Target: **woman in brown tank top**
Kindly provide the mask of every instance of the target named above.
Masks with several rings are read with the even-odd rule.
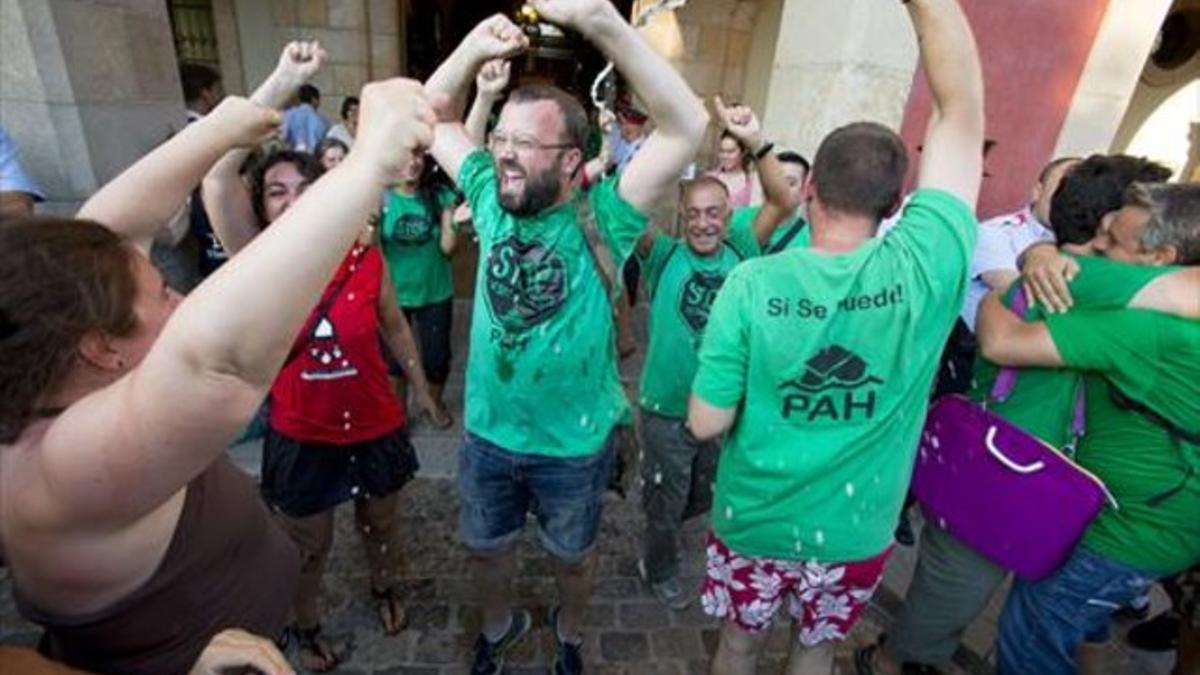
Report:
[[[7,560],[22,611],[47,629],[42,648],[77,668],[106,673],[186,673],[211,637],[229,626],[272,637],[283,627],[299,561],[286,536],[271,524],[250,480],[224,459],[224,448],[256,412],[312,307],[383,191],[419,146],[430,143],[432,117],[418,83],[396,80],[363,88],[359,146],[342,165],[319,179],[282,218],[287,226],[271,229],[182,301],[163,281],[146,256],[155,231],[176,212],[210,167],[227,151],[261,141],[279,126],[278,114],[248,100],[231,97],[109,183],[84,205],[78,220],[57,218],[24,219],[0,224],[0,433],[0,557]],[[254,99],[268,105],[317,69],[324,54],[314,42],[288,45],[277,69]]]

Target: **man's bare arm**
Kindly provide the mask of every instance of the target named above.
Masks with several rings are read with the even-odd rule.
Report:
[[[479,24],[438,68],[425,84],[426,94],[432,99],[441,101],[441,123],[437,127],[431,153],[448,176],[457,183],[461,163],[478,145],[461,122],[465,98],[470,84],[485,63],[495,59],[505,59],[522,51],[528,46],[528,40],[523,31],[503,15],[497,14]]]
[[[613,62],[639,99],[644,102],[656,127],[624,170],[619,182],[619,195],[642,212],[649,212],[672,188],[685,168],[694,159],[707,125],[709,117],[703,105],[678,72],[641,37],[608,0],[532,0],[531,4],[546,20],[577,30]]]
[[[929,81],[935,108],[934,118],[925,137],[918,181],[919,187],[942,189],[957,195],[971,206],[975,206],[982,178],[982,148],[984,137],[984,93],[982,72],[973,34],[957,0],[910,0],[906,4],[915,28],[921,54],[921,61]]]

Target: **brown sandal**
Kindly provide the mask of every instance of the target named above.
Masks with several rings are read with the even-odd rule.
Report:
[[[304,629],[297,626],[291,626],[290,631],[295,638],[300,660],[304,669],[313,672],[328,672],[334,670],[341,662],[341,658],[335,649],[326,643],[321,637],[321,626],[318,624],[310,628]]]
[[[399,596],[393,586],[383,590],[372,589],[371,592],[384,634],[390,636],[397,635],[407,627],[407,617],[406,612],[399,600]]]

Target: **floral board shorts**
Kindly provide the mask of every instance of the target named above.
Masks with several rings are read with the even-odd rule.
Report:
[[[795,621],[800,643],[808,647],[845,638],[870,600],[882,578],[884,567],[892,548],[871,559],[848,563],[782,560],[745,557],[731,550],[710,530],[706,553],[706,573],[701,600],[705,612],[713,617],[729,619],[746,632],[755,633],[770,629],[775,615],[786,598],[789,613]]]

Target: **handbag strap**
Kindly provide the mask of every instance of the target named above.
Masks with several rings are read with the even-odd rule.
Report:
[[[1200,433],[1184,429],[1180,427],[1140,402],[1130,397],[1116,387],[1109,381],[1107,385],[1111,400],[1118,409],[1138,413],[1151,423],[1161,428],[1167,432],[1185,469],[1183,476],[1175,485],[1149,498],[1146,503],[1155,508],[1182,491],[1197,471],[1195,466],[1187,460],[1182,447],[1183,443],[1200,446]]]
[[[311,332],[331,308],[334,302],[353,274],[348,268],[345,273],[335,280],[327,289],[302,330],[298,335],[303,336]],[[291,364],[303,351],[298,338],[280,369],[281,371]]]
[[[1011,394],[1016,384],[1018,372],[1017,368],[1005,366],[1000,369],[990,393],[990,399],[1000,402],[1005,401]],[[1086,400],[1085,389],[1081,382],[1077,382],[1072,415],[1071,432],[1074,440],[1083,436],[1086,430]],[[1023,319],[1028,319],[1029,305],[1024,286],[1019,286],[1014,295],[1011,310]]]
[[[1000,369],[990,393],[990,398],[999,401],[1004,401],[1010,396],[1015,386],[1018,372],[1016,368],[1005,366]],[[1029,308],[1024,286],[1019,286],[1013,298],[1011,309],[1015,314],[1023,319],[1027,318]]]

